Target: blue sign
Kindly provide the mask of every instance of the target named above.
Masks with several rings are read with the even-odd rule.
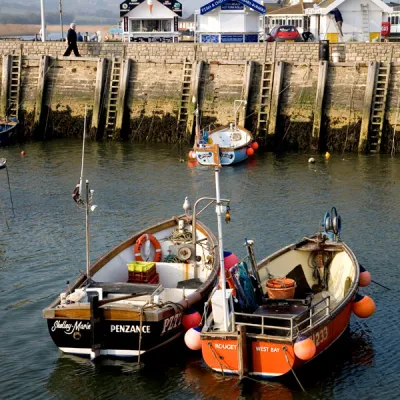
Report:
[[[257,43],[259,40],[259,35],[257,34],[246,34],[245,37],[245,42],[252,43]]]
[[[201,15],[205,14],[226,3],[232,1],[230,0],[214,0],[200,8],[200,13]],[[235,2],[241,3],[242,4],[262,14],[266,13],[265,7],[262,5],[258,3],[253,0],[236,0]]]
[[[201,42],[204,43],[219,43],[219,35],[214,35],[202,34],[201,37]]]
[[[237,34],[239,35],[221,35],[221,43],[243,43],[243,35],[241,34]]]
[[[123,34],[123,29],[121,28],[109,28],[109,33],[112,34]]]
[[[228,1],[221,6],[221,10],[243,10],[245,6],[238,1],[231,0],[233,1]]]

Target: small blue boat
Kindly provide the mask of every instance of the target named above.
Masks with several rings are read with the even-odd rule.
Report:
[[[10,138],[14,135],[19,121],[15,118],[10,118],[6,120],[0,120],[0,146],[3,146],[8,144],[10,140]]]

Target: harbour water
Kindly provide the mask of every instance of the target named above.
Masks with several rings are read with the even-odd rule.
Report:
[[[15,214],[13,218],[5,170],[0,171],[0,204],[4,214],[0,214],[0,357],[0,392],[3,399],[306,399],[397,399],[400,392],[398,340],[400,333],[399,301],[398,234],[400,207],[400,157],[333,154],[328,161],[317,154],[293,153],[278,155],[259,152],[255,158],[237,166],[224,168],[220,174],[222,198],[231,198],[231,223],[223,226],[225,248],[241,257],[246,255],[243,243],[245,237],[254,239],[257,259],[318,230],[324,213],[334,205],[343,219],[342,238],[354,251],[359,260],[372,274],[374,280],[388,287],[390,291],[374,284],[360,290],[375,300],[377,311],[371,318],[364,320],[352,317],[350,328],[338,343],[316,361],[298,371],[297,375],[305,389],[305,394],[291,375],[282,380],[257,382],[249,379],[239,384],[236,377],[224,377],[208,370],[200,356],[181,347],[165,353],[140,369],[134,362],[104,360],[93,365],[89,360],[62,355],[50,339],[41,312],[85,266],[85,214],[73,202],[71,193],[79,178],[81,157],[81,141],[60,140],[23,145],[26,156],[20,156],[22,147],[15,145],[0,150],[0,157],[7,157]],[[165,145],[126,143],[103,143],[87,142],[84,176],[90,180],[97,208],[91,216],[91,254],[94,259],[135,231],[171,216],[181,214],[185,195],[193,202],[199,197],[215,195],[213,170],[180,162],[189,150]],[[211,209],[205,211],[202,220],[216,230],[216,214]],[[310,156],[316,157],[316,164],[306,163]]]

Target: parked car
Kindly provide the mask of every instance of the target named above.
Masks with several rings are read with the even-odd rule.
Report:
[[[296,27],[291,25],[281,25],[279,26],[275,26],[267,36],[266,39],[267,42],[271,42],[275,41],[280,42],[301,42],[302,38],[298,31]]]

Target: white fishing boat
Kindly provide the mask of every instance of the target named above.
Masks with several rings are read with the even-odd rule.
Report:
[[[254,141],[252,134],[246,129],[237,125],[237,114],[241,106],[245,106],[246,101],[235,100],[234,105],[234,123],[209,131],[206,128],[200,131],[198,120],[198,110],[196,113],[196,133],[195,144],[192,152],[200,165],[213,166],[213,155],[207,149],[209,144],[218,145],[219,151],[220,164],[224,166],[236,164],[245,160],[254,154],[254,152],[258,147],[258,143]]]

